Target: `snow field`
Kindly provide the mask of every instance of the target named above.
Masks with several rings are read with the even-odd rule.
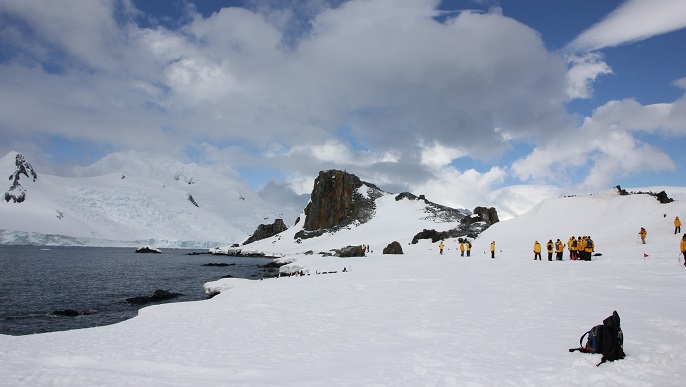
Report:
[[[680,236],[673,233],[674,215],[686,220],[685,190],[672,187],[666,191],[678,201],[663,205],[645,194],[622,197],[609,192],[591,196],[546,200],[525,215],[494,225],[475,240],[472,258],[460,257],[455,240],[447,240],[444,256],[429,240],[411,246],[408,240],[426,224],[402,220],[418,211],[409,201],[401,218],[386,215],[398,210],[382,200],[378,205],[374,221],[336,233],[295,243],[289,234],[298,231],[296,226],[278,237],[251,244],[249,248],[283,252],[290,265],[306,268],[313,275],[256,281],[224,279],[207,284],[206,289],[222,290],[221,294],[207,301],[158,305],[142,309],[137,317],[111,326],[20,337],[0,336],[0,385],[57,385],[288,386],[481,386],[506,385],[559,386],[577,385],[680,386],[686,374],[686,267],[677,259]],[[622,320],[626,359],[597,366],[601,356],[567,351],[579,345],[579,336],[611,314],[616,309]],[[560,238],[565,242],[572,235],[591,235],[603,255],[590,262],[566,260],[561,262],[533,261],[532,242]],[[309,249],[317,251],[371,242],[375,251],[362,258],[338,258],[302,254]],[[400,241],[406,254],[397,256],[381,255],[381,248],[392,239]],[[647,245],[638,245],[635,238],[641,226],[648,230]],[[495,260],[483,253],[494,239],[498,250]],[[435,223],[437,230],[450,225]]]

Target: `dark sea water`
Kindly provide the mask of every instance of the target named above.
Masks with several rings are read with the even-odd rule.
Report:
[[[260,266],[272,261],[267,258],[251,258],[208,255],[187,255],[194,250],[166,249],[160,254],[137,254],[133,248],[66,247],[0,246],[0,334],[21,335],[108,325],[134,317],[142,306],[126,303],[127,298],[152,295],[157,288],[184,295],[166,302],[180,302],[208,299],[202,284],[228,276],[240,278],[258,279],[267,274]],[[74,317],[53,315],[53,311],[74,310],[80,313]],[[202,266],[208,263],[221,263],[236,264],[229,266]]]

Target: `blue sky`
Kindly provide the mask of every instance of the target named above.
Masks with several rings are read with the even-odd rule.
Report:
[[[281,1],[271,0],[215,1],[149,0],[63,1],[58,8],[48,0],[0,1],[0,153],[19,150],[35,163],[67,174],[70,166],[92,163],[107,153],[132,149],[167,154],[179,159],[230,168],[257,190],[268,184],[307,194],[319,169],[342,168],[393,192],[411,191],[453,206],[498,205],[519,195],[516,186],[537,186],[555,194],[595,192],[620,184],[626,187],[684,185],[686,160],[683,150],[686,125],[686,2],[679,0],[455,0]]]

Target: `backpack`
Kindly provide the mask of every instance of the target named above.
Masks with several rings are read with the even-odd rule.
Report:
[[[593,244],[595,243],[591,240],[593,239],[588,238],[586,244],[586,248],[590,248],[592,251],[594,246]]]
[[[583,353],[597,353],[602,354],[601,362],[596,365],[598,366],[608,361],[613,361],[625,358],[625,354],[623,350],[623,334],[620,324],[620,317],[615,310],[613,314],[604,320],[602,325],[597,325],[582,335],[580,339],[580,348],[569,349],[570,352],[579,351]],[[587,340],[584,346],[583,340],[587,335]]]

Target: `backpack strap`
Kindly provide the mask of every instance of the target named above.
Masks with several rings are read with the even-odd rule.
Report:
[[[577,348],[573,348],[569,349],[569,352],[572,352],[579,351],[583,353],[589,353],[583,344],[583,339],[592,331],[588,331],[582,335],[580,339],[580,346]]]

